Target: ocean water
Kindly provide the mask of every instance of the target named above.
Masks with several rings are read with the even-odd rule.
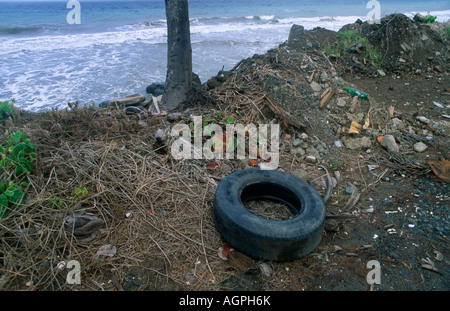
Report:
[[[32,111],[48,110],[54,107],[62,108],[67,107],[67,103],[77,101],[81,104],[97,103],[137,93],[145,94],[145,87],[153,82],[164,82],[166,72],[167,37],[164,0],[120,1],[114,0],[80,1],[80,24],[68,24],[67,17],[72,8],[66,8],[68,1],[56,0],[43,2],[37,1],[0,1],[0,101],[15,98],[17,106]],[[366,8],[369,1],[355,0],[189,0],[190,25],[193,54],[193,69],[203,82],[223,68],[230,69],[240,60],[256,54],[262,54],[287,40],[290,28],[294,24],[303,25],[307,30],[318,26],[337,31],[343,26],[358,19],[367,20],[367,15],[372,7]],[[397,1],[380,0],[381,17],[392,13],[403,13],[411,17],[418,11],[425,15],[429,12],[438,17],[438,21],[445,22],[450,18],[450,2],[446,0],[427,1],[421,0]]]

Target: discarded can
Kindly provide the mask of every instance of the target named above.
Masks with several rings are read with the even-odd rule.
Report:
[[[357,96],[364,99],[367,99],[368,95],[369,94],[366,94],[358,90],[352,88],[344,87],[345,90],[351,94],[355,96]]]

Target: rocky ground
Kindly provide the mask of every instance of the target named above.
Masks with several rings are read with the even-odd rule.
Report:
[[[444,161],[449,159],[450,118],[449,41],[444,25],[428,25],[401,15],[390,15],[372,26],[359,21],[335,32],[319,28],[306,32],[301,26],[293,26],[287,41],[277,48],[244,60],[229,72],[222,71],[204,83],[180,111],[166,115],[157,114],[163,109],[140,95],[111,103],[121,110],[108,109],[109,103],[103,103],[103,108],[84,112],[78,121],[69,122],[56,112],[50,125],[41,125],[47,136],[34,133],[34,139],[44,145],[54,141],[59,149],[39,153],[44,190],[54,184],[62,188],[72,186],[77,179],[91,186],[89,193],[98,191],[82,203],[97,204],[94,213],[106,221],[107,231],[103,229],[92,245],[60,244],[71,239],[66,236],[60,238],[48,247],[61,258],[65,253],[94,255],[101,243],[116,243],[117,251],[105,260],[91,260],[82,277],[92,281],[81,288],[63,283],[63,276],[55,273],[46,254],[33,272],[36,285],[30,285],[28,274],[31,269],[2,266],[1,287],[14,289],[199,290],[368,290],[446,291],[450,289],[448,244],[450,187]],[[326,194],[325,167],[333,184],[323,239],[318,248],[306,257],[290,262],[249,261],[245,256],[226,261],[219,258],[217,251],[224,243],[213,229],[210,212],[215,187],[220,180],[233,170],[259,164],[249,162],[203,161],[178,163],[169,158],[165,134],[175,122],[189,123],[190,116],[199,114],[210,120],[223,121],[225,116],[241,122],[282,124],[280,169],[310,182],[322,196]],[[135,182],[135,167],[141,167],[141,155],[149,162],[154,174],[127,192],[126,182]],[[152,206],[141,215],[132,210],[133,225],[122,214],[131,195],[136,195],[137,205]],[[367,281],[368,262],[373,260],[380,262],[381,284],[370,285]],[[126,150],[134,154],[124,174],[111,172]],[[363,39],[339,49],[344,30],[355,30]],[[100,154],[104,162],[93,169],[92,178],[82,170]],[[85,118],[94,124],[103,122],[111,128],[106,134],[95,126],[81,127]],[[5,252],[14,229],[9,229],[0,250],[3,258],[11,258]],[[37,117],[23,114],[23,127],[33,137],[33,127],[26,124]],[[122,184],[114,184],[101,175],[108,173],[123,177]],[[356,97],[344,88],[351,88],[367,94],[368,98]],[[369,52],[367,42],[378,50],[381,59],[376,59]],[[191,170],[174,180],[172,174],[187,166]],[[84,159],[79,166],[75,160],[77,149]],[[47,277],[37,278],[43,269],[51,269]],[[184,190],[174,189],[174,181],[187,186]],[[10,217],[4,226],[21,223]],[[167,184],[157,183],[161,176],[167,177]],[[75,176],[64,176],[66,171],[76,171]],[[182,209],[194,208],[184,216]],[[105,141],[95,141],[100,133]],[[80,141],[74,141],[78,129]],[[146,247],[144,255],[136,251]],[[57,224],[53,232],[61,232]],[[442,172],[435,168],[441,164]]]
[[[292,289],[337,290],[364,290],[369,288],[366,277],[368,271],[367,262],[374,259],[381,263],[382,281],[374,289],[385,290],[449,290],[449,263],[448,259],[449,200],[449,183],[435,177],[427,163],[431,161],[441,161],[449,158],[449,47],[448,40],[436,25],[430,26],[401,15],[392,15],[383,19],[378,26],[358,22],[344,27],[337,33],[318,28],[305,32],[302,27],[294,26],[286,43],[264,55],[245,60],[238,70],[245,80],[256,83],[299,122],[306,125],[304,131],[287,131],[290,138],[282,145],[303,160],[302,165],[291,173],[314,183],[314,163],[325,163],[337,180],[328,210],[330,214],[338,214],[344,210],[357,218],[349,221],[328,220],[327,232],[319,249],[313,253],[297,279],[293,276],[298,269],[298,262],[284,264],[285,272],[280,275]],[[348,54],[337,56],[321,51],[339,41],[339,33],[346,30],[359,31],[383,56],[383,67],[375,68],[364,52],[356,51],[357,43],[350,45]],[[362,193],[356,207],[348,209],[342,202],[352,197],[352,186]],[[370,95],[367,99],[355,98],[343,88],[350,87]],[[329,88],[334,92],[325,104],[323,100]],[[397,159],[393,154],[397,152],[406,156],[404,160]],[[351,134],[352,122],[357,122],[357,130]],[[304,278],[305,269],[311,272],[309,280]],[[225,89],[238,82],[221,84]],[[320,261],[321,269],[315,271],[316,261]],[[376,139],[390,136],[391,142]]]

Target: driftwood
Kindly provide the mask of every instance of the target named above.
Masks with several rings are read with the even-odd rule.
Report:
[[[322,97],[321,101],[319,105],[319,108],[322,109],[327,105],[331,98],[334,94],[334,90],[330,88],[329,88],[322,94]]]
[[[306,128],[306,125],[303,124],[293,120],[292,116],[287,112],[281,108],[275,105],[269,98],[265,97],[266,101],[267,99],[269,109],[275,114],[282,119],[285,126],[286,127],[288,127],[288,125],[291,125],[299,129]]]

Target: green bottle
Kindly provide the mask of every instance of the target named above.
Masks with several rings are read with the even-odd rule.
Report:
[[[357,96],[364,99],[367,99],[368,95],[369,94],[366,94],[358,90],[352,88],[344,87],[345,90],[351,94],[355,96]]]

